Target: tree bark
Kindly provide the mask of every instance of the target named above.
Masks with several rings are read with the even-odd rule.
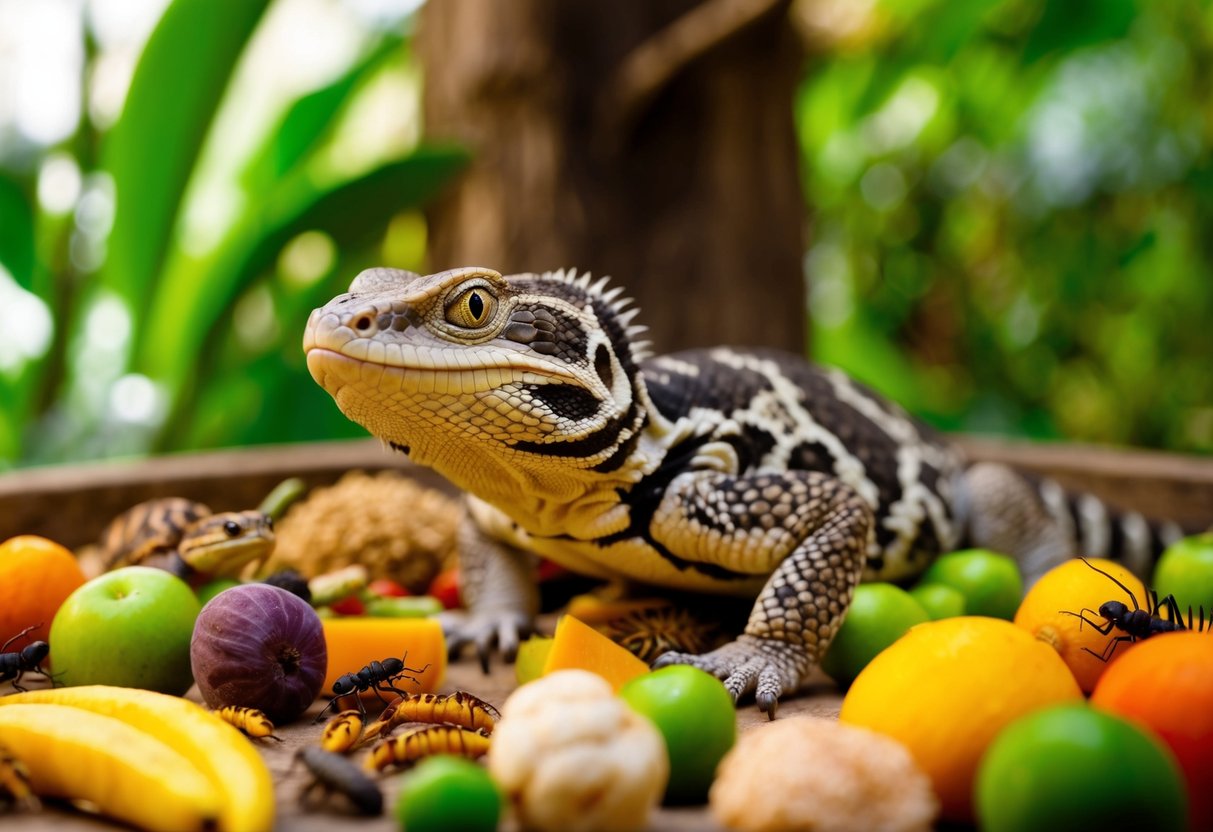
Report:
[[[805,212],[792,105],[801,70],[801,53],[782,0],[432,0],[423,8],[417,40],[424,73],[426,135],[431,140],[455,140],[470,148],[475,160],[458,182],[429,211],[431,268],[482,264],[508,273],[569,267],[613,276],[637,302],[658,351],[717,344],[768,345],[804,352],[806,323],[803,268]]]

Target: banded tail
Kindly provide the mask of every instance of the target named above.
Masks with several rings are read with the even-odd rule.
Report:
[[[1029,585],[1058,563],[1076,556],[1108,558],[1122,563],[1148,583],[1156,561],[1167,546],[1188,532],[1175,522],[1148,519],[1138,512],[1116,509],[1091,494],[1068,492],[1052,479],[1016,470],[999,463],[983,462],[970,465],[962,474],[956,490],[956,510],[966,545],[987,548],[1015,556]]]
[[[1048,514],[1072,543],[1074,553],[1085,557],[1105,558],[1120,562],[1144,581],[1149,582],[1155,564],[1166,547],[1183,537],[1186,531],[1176,522],[1148,518],[1136,511],[1119,509],[1088,493],[1069,492],[1051,478],[1038,478],[1035,483],[1038,494]]]

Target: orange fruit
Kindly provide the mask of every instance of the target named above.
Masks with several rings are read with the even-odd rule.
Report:
[[[24,535],[11,538],[0,544],[0,645],[32,625],[38,625],[27,636],[9,647],[10,651],[24,646],[31,640],[47,640],[51,623],[61,604],[86,579],[74,555],[60,544],[38,536]]]
[[[1134,644],[1127,641],[1117,643],[1112,653],[1108,653],[1115,638],[1126,634],[1114,628],[1106,635],[1101,635],[1096,628],[1072,613],[1081,613],[1089,621],[1104,625],[1106,620],[1098,613],[1099,606],[1109,601],[1118,601],[1133,609],[1133,604],[1127,593],[1113,582],[1113,577],[1130,589],[1140,604],[1146,604],[1147,592],[1141,581],[1120,564],[1104,559],[1072,560],[1063,563],[1045,573],[1027,593],[1014,617],[1014,623],[1055,648],[1072,672],[1085,693],[1090,693],[1109,664],[1098,657],[1105,655],[1114,660],[1125,654]]]
[[[840,719],[887,735],[903,743],[930,778],[946,819],[967,822],[972,820],[973,779],[982,755],[1000,730],[1015,719],[1049,704],[1082,699],[1074,678],[1055,650],[1008,621],[978,616],[963,616],[919,624],[880,654],[859,674],[843,701]]]
[[[1186,631],[1157,635],[1135,645],[1133,651],[1107,669],[1097,684],[1090,700],[1092,705],[1143,724],[1168,745],[1179,763],[1188,785],[1192,829],[1213,829],[1213,633]]]

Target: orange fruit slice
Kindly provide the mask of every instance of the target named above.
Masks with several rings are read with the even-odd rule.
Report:
[[[1057,650],[1085,693],[1090,693],[1109,664],[1099,657],[1107,655],[1111,661],[1125,654],[1134,644],[1127,641],[1113,644],[1113,639],[1126,634],[1114,628],[1104,636],[1088,620],[1104,626],[1106,621],[1097,611],[1107,601],[1118,601],[1133,609],[1133,604],[1127,593],[1115,583],[1120,582],[1132,592],[1140,605],[1146,605],[1147,592],[1142,582],[1120,564],[1103,559],[1074,560],[1063,563],[1044,574],[1025,596],[1014,618],[1014,623]],[[1080,612],[1088,621],[1079,617]]]
[[[941,803],[943,818],[964,822],[972,820],[973,777],[984,751],[1001,729],[1015,719],[1049,704],[1082,699],[1074,678],[1055,650],[1008,621],[978,616],[963,616],[919,624],[879,655],[857,677],[842,703],[840,720],[883,733],[903,743],[929,778]]]

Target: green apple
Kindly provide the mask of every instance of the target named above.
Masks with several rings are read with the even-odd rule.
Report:
[[[67,685],[101,684],[145,689],[182,696],[193,683],[190,662],[190,644],[193,626],[202,606],[187,583],[166,571],[150,567],[132,566],[105,573],[83,584],[66,599],[53,620],[50,633],[51,660],[58,680]]]
[[[1174,595],[1186,622],[1189,607],[1196,616],[1202,607],[1206,615],[1213,613],[1213,531],[1179,540],[1167,548],[1157,564],[1153,579],[1155,590],[1160,599]]]
[[[650,719],[663,735],[670,765],[669,780],[665,795],[665,803],[684,804],[705,802],[719,762],[735,743],[737,734],[735,703],[722,683],[709,673],[689,665],[672,665],[632,679],[621,688],[620,695],[633,710]]]
[[[841,686],[848,686],[872,659],[904,634],[913,626],[930,620],[928,613],[908,592],[890,583],[873,582],[861,584],[857,587],[843,623],[830,645],[822,662],[822,669]]]
[[[985,549],[967,549],[942,555],[929,567],[920,579],[919,584],[943,584],[959,591],[965,596],[965,612],[969,615],[984,616],[1012,620],[1023,597],[1023,581],[1014,558]]]

